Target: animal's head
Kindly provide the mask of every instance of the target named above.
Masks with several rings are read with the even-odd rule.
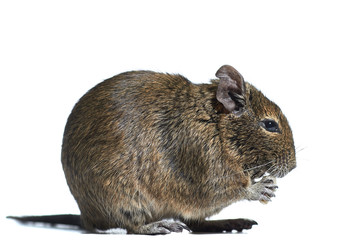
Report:
[[[227,145],[231,152],[237,155],[241,163],[243,171],[253,179],[260,177],[267,173],[275,177],[283,177],[296,166],[295,150],[292,132],[286,118],[279,107],[267,98],[258,90],[253,86],[245,81],[241,74],[231,66],[224,65],[217,71],[216,76],[220,79],[216,95],[217,99],[224,107],[226,114],[223,118],[226,130],[223,137]]]

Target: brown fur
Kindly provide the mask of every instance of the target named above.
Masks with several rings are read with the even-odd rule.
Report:
[[[205,218],[211,216],[230,204],[242,199],[259,200],[265,196],[272,197],[271,193],[264,194],[264,187],[273,191],[276,187],[270,177],[264,177],[261,183],[253,180],[268,171],[275,177],[282,177],[295,167],[295,154],[292,134],[286,118],[278,107],[253,86],[243,81],[236,85],[241,88],[237,93],[244,101],[232,103],[232,108],[228,108],[218,99],[232,89],[219,89],[219,79],[209,84],[193,84],[182,76],[158,73],[149,71],[134,71],[120,74],[100,83],[83,96],[76,105],[69,117],[65,130],[62,149],[62,162],[68,185],[79,206],[84,227],[89,230],[123,227],[132,233],[156,234],[179,230],[187,227],[176,221],[169,227],[163,219],[170,218],[181,220],[194,230],[206,225]],[[232,67],[224,65],[218,76],[222,85],[225,80],[242,81]],[[276,120],[280,129],[279,133],[266,131],[258,122],[268,118]]]

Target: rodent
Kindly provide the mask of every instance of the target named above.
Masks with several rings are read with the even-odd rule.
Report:
[[[203,232],[217,232],[248,229],[257,222],[246,219],[241,219],[210,221],[205,219],[217,213],[230,204],[243,199],[267,202],[272,198],[277,187],[275,178],[284,176],[296,166],[296,160],[293,136],[288,121],[278,106],[267,98],[258,90],[244,79],[236,69],[228,65],[224,65],[216,73],[216,79],[207,84],[194,84],[181,75],[166,74],[149,71],[135,71],[122,73],[100,83],[86,93],[77,103],[70,114],[65,128],[62,147],[61,159],[67,183],[80,209],[82,226],[89,231],[102,230],[113,228],[125,228],[128,233],[141,234],[162,234],[180,231],[184,229]]]

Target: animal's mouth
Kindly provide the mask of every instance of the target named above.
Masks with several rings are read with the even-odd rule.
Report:
[[[275,165],[267,169],[263,169],[255,171],[254,172],[251,176],[253,176],[250,178],[254,181],[256,181],[264,177],[271,176],[277,178],[281,178],[288,174],[290,172],[289,168],[285,165],[281,166],[277,166]]]
[[[290,171],[296,167],[296,163],[294,159],[294,161],[287,160],[287,158],[282,158],[279,160],[271,161],[267,161],[266,160],[264,164],[258,164],[258,165],[254,167],[250,167],[245,170],[251,177],[251,181],[256,181],[265,177],[269,176],[277,178],[281,178],[288,174]]]
[[[251,179],[254,180],[260,179],[266,176],[268,176],[271,174],[266,170],[261,170],[254,172],[252,175]]]

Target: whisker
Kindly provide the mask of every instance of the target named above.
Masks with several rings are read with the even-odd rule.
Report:
[[[269,171],[270,175],[275,175],[276,176],[279,171],[279,167],[275,165],[273,165],[273,166],[269,168],[268,173]]]
[[[252,170],[264,167],[272,163],[274,161],[270,160],[266,163],[262,164],[261,165],[250,168],[244,170],[244,172],[248,172]],[[214,178],[217,180],[221,179],[225,179],[235,177],[242,174],[243,173],[236,173],[229,175],[221,176]],[[276,171],[275,167],[277,166],[272,166],[266,171],[270,173],[270,169],[274,168],[274,172]]]
[[[300,149],[296,149],[296,153],[298,153],[304,150],[306,148],[302,148]]]
[[[288,172],[288,168],[287,164],[283,165],[282,165],[279,171],[279,174],[278,172],[279,177],[284,177]]]
[[[296,147],[295,148],[295,152],[297,153],[302,152],[305,148],[306,150],[306,147],[298,146]]]
[[[264,164],[262,164],[258,166],[246,169],[243,171],[245,172],[255,169],[260,168],[264,166],[268,165],[272,163],[272,161],[270,161]]]

